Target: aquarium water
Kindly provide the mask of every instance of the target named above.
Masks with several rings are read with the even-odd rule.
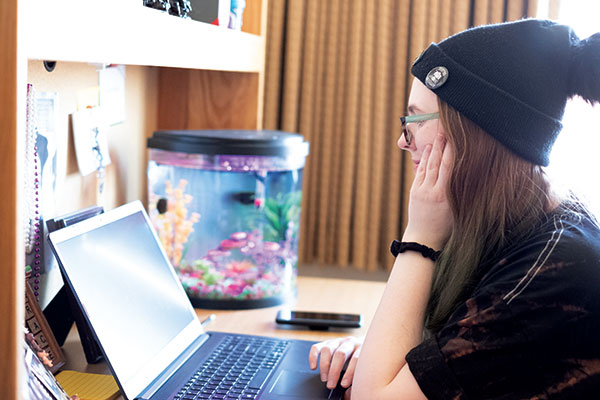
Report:
[[[308,144],[301,135],[277,131],[159,131],[148,140],[149,154],[148,175],[149,197],[148,211],[158,236],[187,294],[196,307],[240,309],[277,305],[293,299],[296,293],[297,259],[302,191],[302,175]]]

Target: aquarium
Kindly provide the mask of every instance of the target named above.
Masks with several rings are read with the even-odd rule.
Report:
[[[148,212],[165,251],[193,305],[200,308],[235,309],[266,307],[284,303],[294,298],[296,293],[297,259],[302,191],[302,173],[309,146],[301,135],[278,131],[215,130],[155,132],[148,140],[149,155],[148,172],[149,201]]]

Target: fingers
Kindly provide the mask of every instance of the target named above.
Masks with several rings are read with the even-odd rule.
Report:
[[[349,387],[352,383],[353,378],[363,338],[348,337],[346,338],[334,339],[319,343],[313,345],[309,352],[309,365],[311,369],[315,369],[319,364],[321,381],[326,382],[327,387],[331,389],[335,388],[339,382],[344,387]],[[341,376],[343,368],[349,358],[350,360],[343,376]]]
[[[361,347],[358,345],[355,350],[351,357],[343,377],[342,376],[341,385],[343,387],[347,387],[351,386],[358,359],[360,353]]]
[[[336,349],[333,355],[329,369],[327,380],[327,388],[332,389],[336,387],[340,378],[340,375],[345,364],[347,359],[351,356],[355,349],[355,344],[349,341],[345,341]]]
[[[332,358],[337,346],[329,345],[325,345],[321,351],[320,358],[320,375],[322,382],[328,382],[329,380],[330,367],[332,363]]]
[[[326,381],[326,378],[329,370],[329,366],[331,355],[335,350],[338,346],[339,339],[336,339],[323,342],[317,343],[311,346],[309,353],[309,367],[313,370],[317,368],[319,357],[320,356],[320,363],[321,377],[322,381]]]
[[[451,146],[445,146],[443,152],[440,165],[438,178],[438,182],[437,184],[446,186],[449,179],[452,168],[454,155],[453,150]]]
[[[316,369],[318,360],[319,354],[324,345],[324,343],[317,343],[313,345],[312,344],[309,354],[309,365],[312,370]]]
[[[418,168],[417,169],[413,183],[413,187],[418,187],[424,182],[426,174],[426,170],[432,147],[431,145],[427,145],[422,153]]]
[[[450,169],[452,157],[452,153],[450,146],[446,146],[446,139],[440,134],[438,134],[433,144],[434,145],[427,145],[424,150],[415,176],[413,186],[418,187],[425,183],[431,186],[433,186],[440,183],[442,177],[447,180]]]
[[[432,146],[428,145],[423,152],[415,179],[410,191],[408,214],[408,224],[403,238],[410,237],[425,241],[428,246],[435,248],[442,248],[450,235],[452,228],[453,218],[448,196],[450,177],[454,161],[454,155],[451,145],[447,145],[443,136],[438,134]]]
[[[430,184],[435,185],[438,180],[439,171],[443,152],[445,145],[445,141],[444,137],[440,134],[438,134],[433,144],[430,155],[429,154],[426,170],[425,182]]]

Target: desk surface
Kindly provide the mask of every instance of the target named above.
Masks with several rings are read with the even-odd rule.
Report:
[[[248,310],[216,310],[196,309],[196,313],[201,320],[212,313],[216,314],[217,318],[206,326],[207,331],[219,331],[318,341],[350,335],[357,336],[364,335],[374,315],[377,306],[385,288],[384,282],[304,277],[298,277],[298,298],[291,308],[298,310],[349,313],[358,313],[363,315],[363,327],[358,329],[338,329],[327,331],[315,331],[300,327],[282,326],[275,323],[275,318],[277,311],[286,306],[281,306]],[[84,372],[109,374],[108,368],[105,363],[91,364],[86,363],[75,327],[71,331],[63,347],[63,351],[67,360],[66,369]]]

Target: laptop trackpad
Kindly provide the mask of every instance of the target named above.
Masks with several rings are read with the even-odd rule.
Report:
[[[328,399],[331,391],[325,387],[325,383],[321,381],[318,373],[301,372],[292,370],[283,370],[277,378],[275,383],[270,392],[270,393],[287,397],[295,397],[305,399]],[[330,398],[339,398],[336,393]]]

